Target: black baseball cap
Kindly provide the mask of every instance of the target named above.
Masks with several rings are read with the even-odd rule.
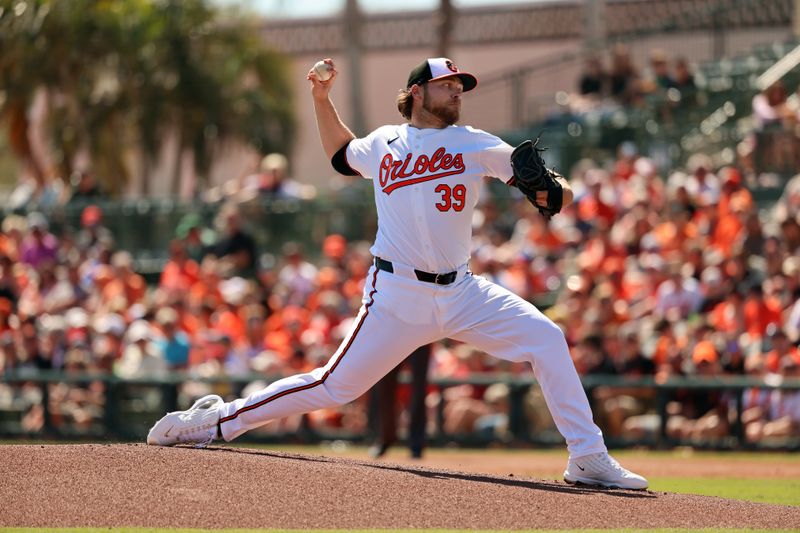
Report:
[[[462,81],[464,93],[477,87],[477,79],[471,74],[460,71],[456,65],[449,59],[445,58],[429,58],[414,68],[409,75],[407,86],[409,88],[415,84],[419,84],[448,77],[457,77]]]

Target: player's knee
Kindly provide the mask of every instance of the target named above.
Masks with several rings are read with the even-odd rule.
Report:
[[[352,387],[335,381],[328,380],[325,385],[329,396],[335,405],[343,405],[352,402],[362,395],[365,391],[361,390],[361,388]]]

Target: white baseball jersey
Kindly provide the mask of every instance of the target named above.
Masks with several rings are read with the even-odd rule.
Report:
[[[378,232],[371,252],[376,256],[434,273],[454,271],[468,262],[470,256],[472,219],[484,175],[509,181],[513,175],[509,157],[513,148],[494,135],[468,126],[451,126],[441,129],[420,129],[405,125],[380,127],[366,137],[351,141],[346,151],[346,161],[351,168],[365,178],[372,179],[378,216]]]
[[[360,396],[418,347],[446,337],[468,343],[500,359],[531,364],[557,426],[565,438],[572,458],[605,451],[601,430],[594,424],[588,401],[574,367],[562,330],[531,304],[507,290],[467,270],[466,265],[470,255],[472,216],[484,175],[508,181],[513,176],[510,162],[511,146],[491,134],[468,127],[452,126],[441,129],[420,129],[405,125],[381,127],[362,139],[352,140],[343,155],[350,168],[373,182],[380,227],[371,251],[379,259],[369,271],[362,299],[363,304],[346,337],[326,365],[312,371],[281,379],[247,397],[224,404],[220,410],[219,428],[223,439],[230,440],[273,419],[346,403]]]

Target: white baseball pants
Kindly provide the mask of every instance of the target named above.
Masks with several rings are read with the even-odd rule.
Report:
[[[345,339],[325,366],[306,373],[281,379],[247,397],[224,404],[221,411],[220,426],[223,439],[229,441],[274,419],[341,405],[354,400],[363,394],[418,347],[447,337],[468,343],[496,357],[515,362],[530,361],[558,430],[565,438],[572,458],[606,451],[601,431],[593,422],[590,406],[572,361],[562,331],[533,305],[505,289],[461,268],[456,281],[449,285],[438,285],[416,280],[411,269],[395,263],[394,274],[371,267],[365,286],[362,306]]]

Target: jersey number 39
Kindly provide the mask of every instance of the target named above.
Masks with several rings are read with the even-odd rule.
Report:
[[[441,201],[435,204],[438,210],[444,212],[452,210],[459,212],[463,210],[465,206],[466,192],[466,187],[462,184],[457,184],[451,188],[449,185],[444,184],[440,184],[435,188],[435,192],[441,194]]]

